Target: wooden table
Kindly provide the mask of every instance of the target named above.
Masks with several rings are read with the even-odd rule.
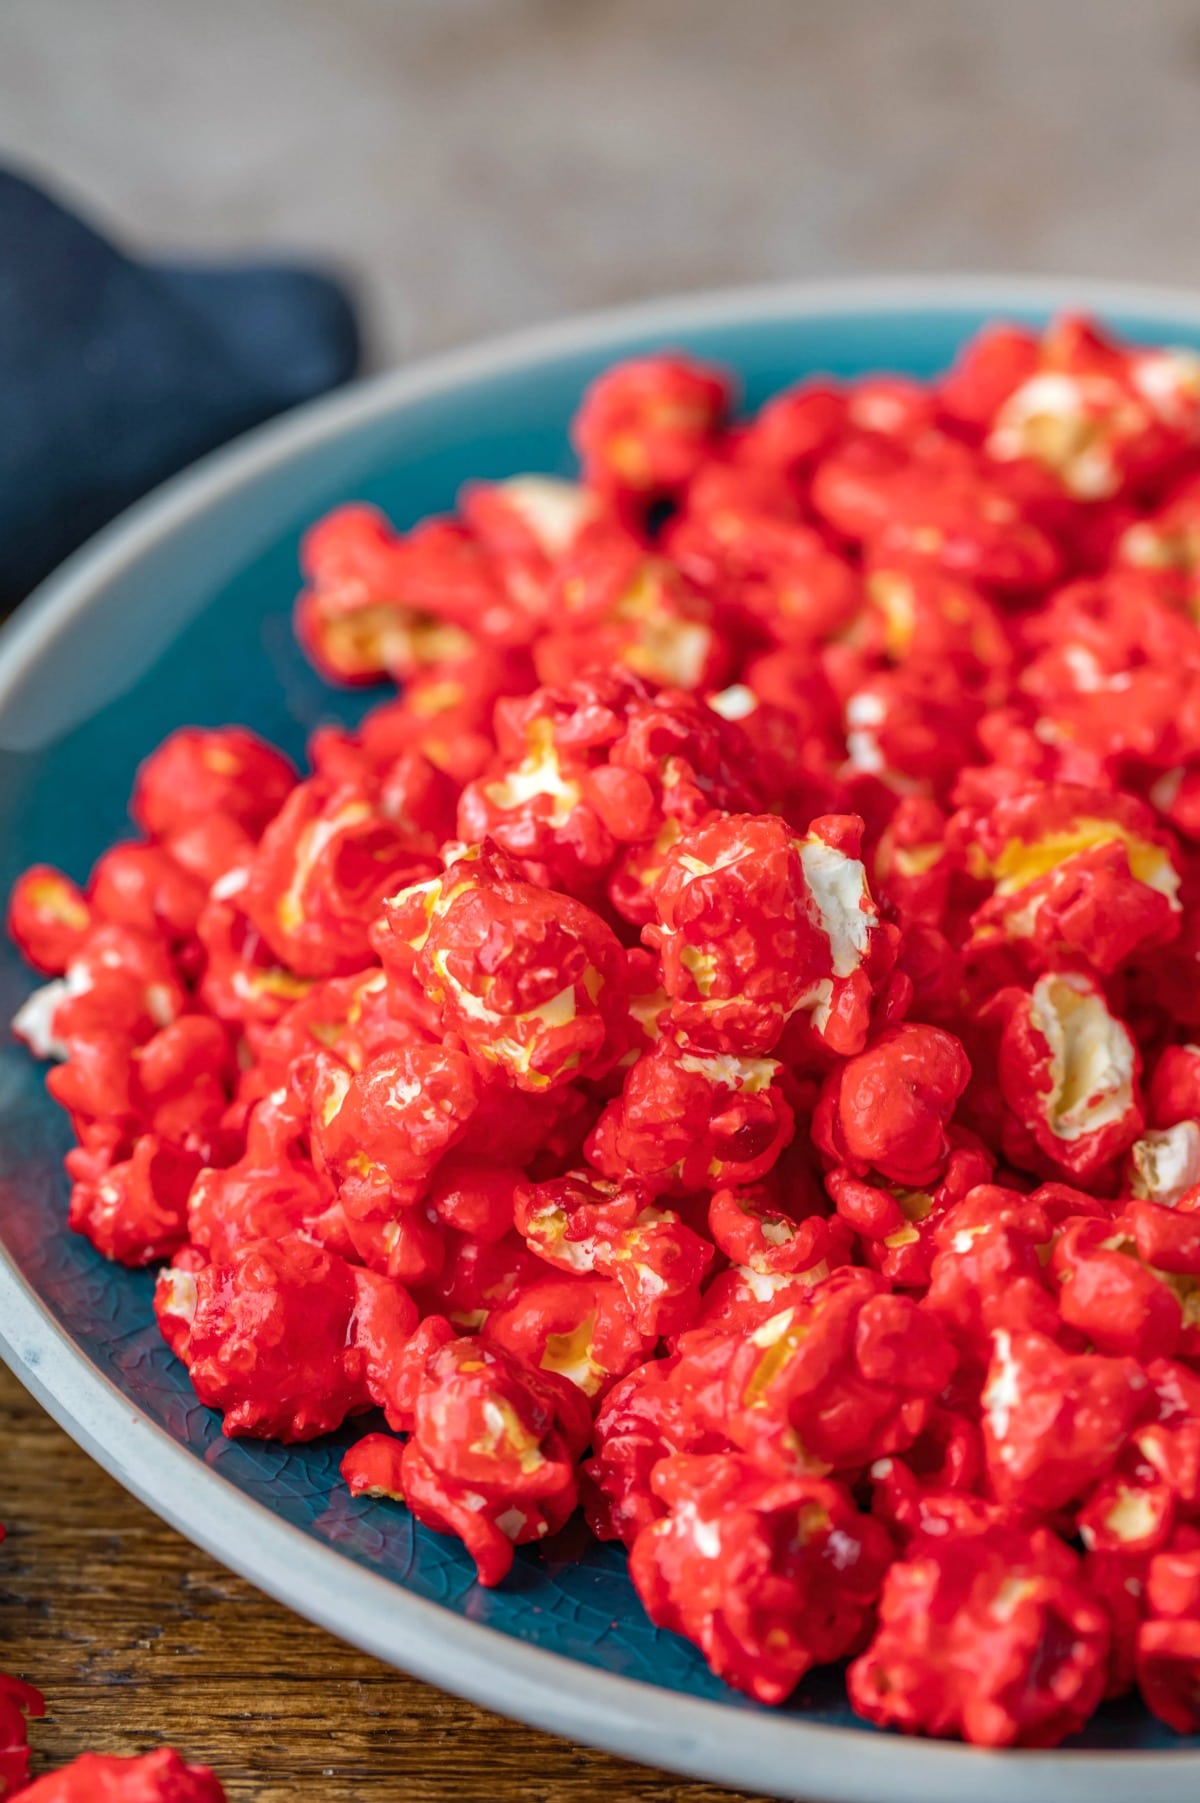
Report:
[[[327,1803],[676,1803],[737,1803],[733,1792],[671,1778],[518,1726],[396,1673],[266,1599],[162,1524],[85,1457],[0,1365],[0,1514],[10,1533],[0,1551],[0,1666],[36,1683],[47,1694],[48,1718],[33,1727],[37,1772],[49,1769],[90,1748],[128,1755],[167,1741],[218,1770],[233,1803],[292,1803],[306,1795]]]

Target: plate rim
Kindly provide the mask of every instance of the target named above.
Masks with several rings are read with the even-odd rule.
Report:
[[[58,1424],[105,1470],[190,1541],[282,1604],[396,1668],[537,1728],[704,1780],[786,1796],[801,1787],[813,1803],[957,1803],[968,1793],[979,1803],[1012,1803],[1014,1784],[1029,1797],[1052,1785],[1058,1803],[1122,1803],[1136,1771],[1141,1803],[1174,1803],[1180,1783],[1200,1775],[1200,1750],[985,1751],[730,1707],[594,1668],[459,1615],[317,1541],[211,1470],[141,1410],[75,1344],[0,1245],[0,1356]],[[0,714],[28,671],[121,572],[247,480],[389,413],[490,376],[512,373],[582,351],[618,352],[630,340],[708,327],[745,325],[842,312],[915,314],[940,309],[1076,309],[1134,314],[1200,329],[1200,291],[1179,286],[980,274],[843,278],[731,287],[614,307],[520,329],[373,376],[255,429],[168,480],[79,549],[34,592],[0,633]]]

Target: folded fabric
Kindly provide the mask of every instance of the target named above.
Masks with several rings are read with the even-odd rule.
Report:
[[[317,270],[270,264],[210,267],[150,264],[134,260],[34,184],[0,168],[0,604],[11,606],[82,541],[155,484],[239,432],[347,380],[357,369],[361,344],[353,304],[338,282]]]

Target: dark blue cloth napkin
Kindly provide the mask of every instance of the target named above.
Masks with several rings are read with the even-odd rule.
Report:
[[[359,366],[360,340],[353,303],[337,281],[315,270],[276,265],[206,267],[138,262],[28,180],[0,168],[0,605],[11,606],[82,541],[156,483],[236,434],[349,378]]]

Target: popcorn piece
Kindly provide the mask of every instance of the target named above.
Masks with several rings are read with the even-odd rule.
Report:
[[[1079,1561],[1053,1535],[1043,1530],[1027,1535],[999,1526],[945,1540],[923,1537],[887,1572],[880,1604],[880,1626],[869,1648],[852,1665],[847,1679],[854,1708],[879,1725],[943,1736],[957,1735],[980,1746],[1051,1746],[1082,1726],[1103,1696],[1110,1631],[1106,1613],[1083,1588]]]
[[[330,977],[359,970],[369,957],[368,931],[387,894],[432,874],[435,865],[427,851],[413,851],[406,835],[365,796],[351,788],[336,788],[317,778],[298,785],[264,834],[241,897],[247,916],[282,963],[302,977]]]
[[[296,781],[296,772],[282,754],[240,726],[217,729],[183,728],[169,736],[139,769],[130,810],[139,827],[154,839],[168,839],[188,825],[197,825],[215,816],[236,823],[254,840],[277,813]]]
[[[46,974],[61,976],[82,948],[93,922],[88,902],[75,883],[50,865],[35,865],[22,874],[9,897],[6,930],[28,962]]]
[[[1013,1334],[998,1328],[993,1335],[993,1356],[983,1394],[983,1426],[989,1476],[1000,1500],[1052,1511],[1074,1499],[1107,1472],[1150,1399],[1148,1379],[1134,1359],[1068,1354],[1037,1333]]]
[[[725,379],[718,373],[681,357],[659,356],[626,362],[593,382],[575,420],[574,437],[588,483],[604,492],[637,497],[671,492],[685,484],[707,452],[730,397]]]
[[[878,918],[861,862],[842,848],[862,836],[859,821],[817,822],[806,838],[796,840],[776,818],[728,815],[679,839],[669,852],[654,891],[658,920],[642,935],[661,955],[664,985],[672,1001],[665,1019],[679,1040],[701,1052],[770,1053],[793,1015],[805,1013],[817,1034],[841,1052],[857,1049],[865,1037],[871,998],[871,970]]]
[[[687,1052],[665,1037],[639,1056],[627,1073],[620,1098],[609,1104],[587,1143],[588,1160],[607,1178],[618,1179],[627,1172],[661,1193],[678,1193],[752,1183],[769,1171],[793,1135],[795,1120],[778,1079],[782,1067],[773,1059]]]
[[[417,1384],[412,1435],[400,1459],[400,1488],[414,1514],[432,1528],[459,1535],[476,1561],[481,1584],[499,1584],[512,1565],[513,1547],[557,1533],[574,1509],[577,1498],[573,1464],[587,1436],[591,1419],[585,1403],[564,1380],[531,1370],[509,1354],[469,1339],[452,1339],[430,1352]]]
[[[225,1803],[225,1793],[214,1772],[205,1767],[187,1765],[180,1754],[171,1749],[160,1749],[137,1758],[119,1758],[87,1753],[57,1772],[41,1777],[20,1794],[33,1803]]]
[[[515,1222],[530,1248],[547,1263],[563,1270],[614,1278],[624,1291],[638,1331],[654,1337],[690,1325],[699,1309],[700,1287],[714,1256],[711,1247],[670,1209],[655,1206],[652,1196],[633,1183],[621,1186],[596,1179],[588,1172],[574,1172],[561,1179],[522,1188],[516,1197]]]
[[[0,1802],[23,1789],[28,1782],[30,1753],[27,1738],[27,1718],[38,1718],[45,1714],[45,1700],[39,1691],[15,1677],[0,1673]]]
[[[624,959],[615,935],[593,911],[568,897],[554,896],[514,877],[503,859],[467,855],[450,864],[445,874],[403,891],[387,901],[386,915],[402,956],[411,956],[414,976],[450,1031],[456,1033],[484,1074],[500,1071],[522,1090],[543,1091],[578,1077],[599,1075],[623,1051]]]
[[[345,1262],[294,1235],[279,1240],[256,1240],[238,1249],[228,1263],[208,1265],[195,1272],[172,1268],[161,1272],[155,1296],[155,1311],[166,1341],[185,1365],[201,1402],[222,1411],[224,1433],[302,1442],[335,1429],[347,1415],[366,1405],[367,1396],[357,1362],[348,1351],[355,1300],[355,1277]]]
[[[1064,972],[1041,977],[1028,995],[1014,997],[1000,1043],[998,1061],[999,1087],[1006,1105],[1030,1142],[1030,1153],[1046,1170],[1087,1179],[1127,1151],[1140,1135],[1144,1119],[1138,1089],[1140,1056],[1129,1029],[1110,1013],[1102,990],[1082,973]],[[1019,1156],[1014,1142],[1009,1156]]]
[[[938,1027],[906,1024],[886,1030],[872,1046],[837,1068],[827,1081],[814,1122],[814,1138],[823,1151],[861,1177],[873,1168],[896,1183],[916,1187],[939,1179],[952,1151],[945,1129],[970,1076],[970,1067],[960,1042]]]
[[[763,1703],[782,1703],[810,1667],[841,1657],[859,1640],[883,1576],[890,1548],[880,1524],[858,1512],[844,1487],[817,1479],[774,1480],[761,1474],[748,1459],[734,1455],[673,1456],[657,1466],[652,1483],[669,1508],[665,1517],[643,1528],[632,1548],[630,1567],[635,1586],[653,1622],[693,1639],[719,1676]]]

